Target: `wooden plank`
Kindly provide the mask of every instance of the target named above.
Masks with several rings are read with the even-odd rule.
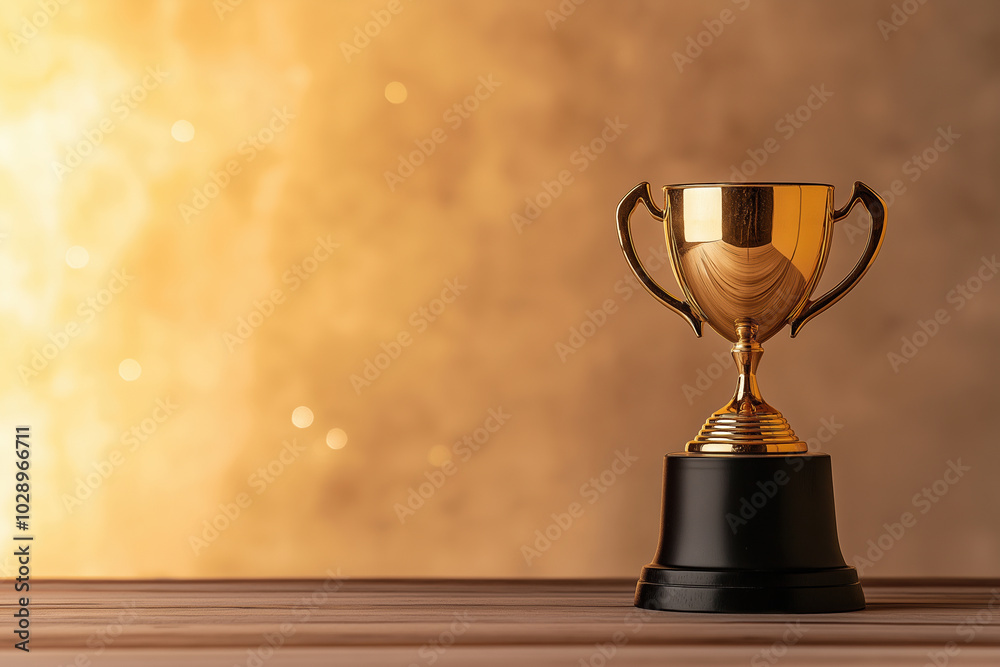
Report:
[[[868,610],[844,614],[792,615],[724,615],[642,611],[631,606],[632,580],[44,580],[31,582],[32,665],[223,664],[481,665],[509,664],[662,665],[667,660],[693,664],[840,664],[847,662],[924,665],[935,657],[957,665],[1000,664],[1000,581],[942,580],[886,580],[865,582]],[[0,651],[2,665],[20,663],[25,657],[7,641]],[[4,595],[3,614],[12,610],[12,599]]]

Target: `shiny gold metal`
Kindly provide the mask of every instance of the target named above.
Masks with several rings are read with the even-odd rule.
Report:
[[[740,374],[734,399],[710,417],[697,437],[687,444],[686,452],[741,454],[807,452],[806,444],[798,440],[782,414],[761,399],[755,373],[763,350],[760,345],[788,323],[793,338],[808,321],[837,302],[861,280],[880,249],[885,233],[885,203],[867,186],[857,181],[848,204],[833,211],[833,185],[804,183],[698,184],[665,186],[665,207],[661,209],[653,202],[648,182],[637,185],[620,202],[617,213],[619,238],[625,257],[639,281],[658,301],[683,317],[700,337],[703,321],[734,345],[732,352]],[[855,268],[837,285],[817,300],[810,300],[828,258],[834,223],[846,217],[859,200],[872,218],[868,242]],[[673,272],[685,298],[680,301],[648,276],[635,251],[630,228],[630,215],[640,202],[663,224]]]
[[[695,439],[687,443],[685,450],[689,452],[751,454],[780,453],[800,453],[808,451],[807,445],[798,439],[781,413],[765,402],[761,396],[756,377],[756,372],[763,349],[757,340],[758,325],[751,318],[741,318],[736,324],[737,341],[731,351],[740,374],[735,394],[728,404],[711,415]]]

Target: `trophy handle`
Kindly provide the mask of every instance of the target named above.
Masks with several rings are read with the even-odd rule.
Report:
[[[667,214],[652,202],[649,182],[642,182],[633,188],[620,202],[617,209],[618,232],[620,243],[626,259],[632,271],[646,290],[663,305],[680,315],[690,324],[697,336],[701,337],[702,322],[694,313],[691,307],[687,302],[679,300],[670,294],[651,278],[643,267],[634,247],[630,226],[630,216],[639,202],[643,203],[650,213],[664,222]]]
[[[882,244],[885,234],[885,203],[875,191],[860,181],[856,181],[849,202],[842,208],[833,212],[832,223],[845,219],[856,203],[860,200],[868,212],[871,219],[871,226],[867,244],[861,257],[849,275],[827,293],[815,301],[808,301],[799,315],[791,321],[791,336],[795,337],[804,324],[817,315],[833,305],[854,288],[871,266]]]

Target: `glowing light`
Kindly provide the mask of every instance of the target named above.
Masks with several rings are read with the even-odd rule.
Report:
[[[190,141],[194,138],[195,130],[193,124],[186,120],[181,119],[176,121],[171,128],[171,134],[173,138],[179,142],[185,143]]]
[[[339,428],[334,428],[329,431],[326,436],[326,443],[331,449],[338,450],[345,447],[348,439],[345,431]]]
[[[127,358],[120,362],[119,367],[119,374],[125,381],[134,381],[140,377],[142,370],[141,365],[135,359]]]
[[[434,446],[429,450],[427,458],[430,464],[436,466],[440,466],[451,460],[451,450],[447,446],[440,444]]]
[[[305,428],[309,426],[313,423],[314,417],[313,413],[310,408],[303,406],[297,406],[292,413],[292,423],[299,428]]]
[[[87,250],[81,246],[73,246],[68,249],[65,256],[65,259],[67,263],[71,268],[78,269],[85,267],[89,261],[89,254]]]
[[[722,189],[717,187],[704,187],[687,190],[684,194],[683,210],[685,241],[690,242],[709,242],[718,240],[722,238]]]
[[[385,96],[388,101],[394,104],[402,104],[407,98],[408,93],[405,85],[397,81],[393,81],[386,85],[385,90]]]

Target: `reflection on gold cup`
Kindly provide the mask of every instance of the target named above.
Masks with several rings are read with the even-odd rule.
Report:
[[[761,398],[755,374],[762,351],[761,345],[788,322],[793,338],[805,323],[838,301],[860,281],[876,256],[884,237],[885,204],[871,188],[857,181],[850,200],[842,209],[833,210],[833,186],[822,184],[774,183],[744,184],[696,184],[665,186],[665,206],[662,210],[652,201],[649,184],[642,182],[625,195],[618,208],[619,239],[627,261],[640,282],[657,300],[687,320],[699,337],[703,322],[734,344],[732,352],[740,374],[734,398],[710,417],[697,437],[686,445],[687,452],[754,454],[807,452],[807,445],[799,440],[780,413]],[[846,217],[859,200],[873,219],[865,252],[849,275],[830,291],[814,301],[810,298],[822,273],[830,248],[834,223]],[[640,201],[663,223],[673,271],[685,299],[679,300],[656,283],[641,266],[631,238],[630,215]]]

